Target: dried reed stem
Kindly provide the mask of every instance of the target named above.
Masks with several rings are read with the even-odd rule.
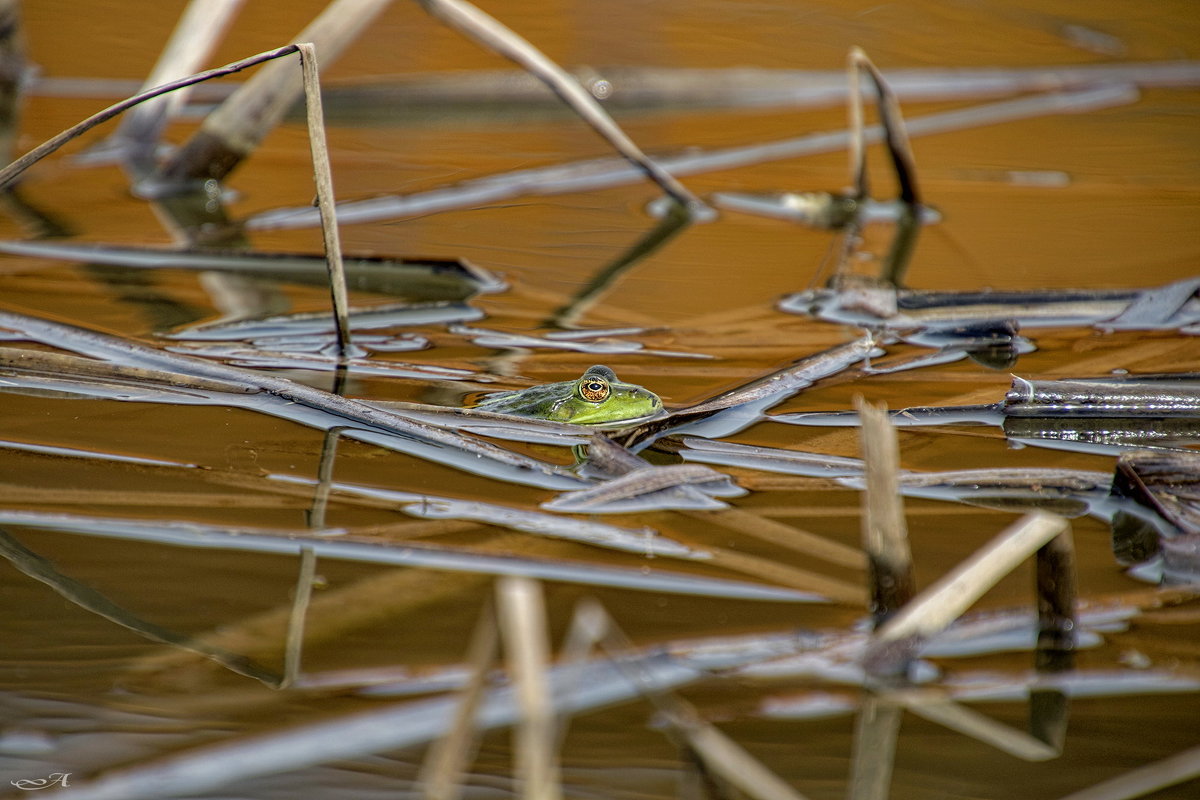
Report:
[[[341,219],[357,223],[428,215],[444,211],[478,206],[530,195],[544,196],[606,189],[640,180],[643,176],[641,170],[625,162],[592,161],[502,173],[408,195],[391,195],[343,204]],[[1103,85],[1073,92],[1037,95],[937,113],[911,119],[906,130],[912,135],[928,135],[1059,113],[1080,113],[1134,102],[1138,95],[1129,85]],[[791,139],[710,151],[690,152],[659,159],[674,175],[694,175],[834,151],[847,146],[849,134],[846,130],[811,134]],[[316,224],[310,209],[284,208],[261,213],[247,220],[248,229],[303,228]],[[868,142],[880,141],[882,132],[874,125],[864,132]]]
[[[847,792],[847,800],[885,800],[889,797],[896,742],[900,726],[903,708],[871,692],[864,692],[856,720],[854,736],[850,780]]]
[[[214,78],[232,74],[267,61],[279,58],[297,51],[297,45],[292,44],[266,52],[156,87],[114,104],[58,134],[14,161],[0,171],[0,188],[7,186],[29,167],[56,151],[70,141],[98,125],[141,103],[164,94]]]
[[[164,185],[181,184],[208,179],[222,180],[251,153],[262,139],[275,127],[302,92],[301,80],[293,70],[280,65],[260,71],[231,95],[205,119],[200,128],[159,172]],[[335,0],[293,40],[317,44],[328,62],[334,60],[388,4],[389,0]]]
[[[826,600],[860,608],[866,601],[866,596],[860,584],[840,579],[752,554],[724,548],[708,548],[712,555],[711,564],[746,574],[764,582],[812,593]]]
[[[172,33],[157,62],[143,85],[143,89],[149,89],[179,76],[194,73],[210,55],[244,0],[191,0]],[[155,145],[166,123],[186,101],[188,92],[179,91],[155,101],[143,104],[124,117],[114,135],[126,158],[132,162],[135,169],[148,168],[152,164]]]
[[[655,682],[634,665],[624,663],[621,654],[637,649],[600,603],[592,603],[586,608],[591,618],[581,621],[578,615],[572,623],[590,627],[590,632],[576,634],[577,638],[595,637],[615,665],[624,670],[628,667],[628,677],[656,707],[670,725],[670,732],[694,757],[702,770],[736,788],[752,800],[807,800],[777,775],[739,745],[701,717],[693,705],[673,693],[653,688]]]
[[[1116,777],[1071,794],[1060,800],[1125,800],[1146,795],[1150,793],[1200,776],[1200,745],[1180,752],[1173,756],[1143,766]]]
[[[899,489],[899,458],[896,432],[889,419],[886,404],[873,405],[856,395],[854,402],[861,421],[860,440],[865,469],[866,489],[862,496],[863,507],[862,526],[863,545],[868,557],[871,598],[870,609],[877,627],[882,624],[910,600],[914,593],[913,566],[906,525],[903,499]]]
[[[1020,563],[1056,536],[1068,529],[1068,523],[1063,518],[1044,513],[1035,513],[1026,516],[1004,531],[911,601],[877,630],[864,660],[868,670],[876,674],[894,674],[898,665],[904,664],[925,640],[947,627],[981,596]]]
[[[865,148],[866,140],[863,108],[860,57],[866,57],[859,48],[855,47],[848,52],[847,67],[849,88],[847,100],[848,112],[848,154],[852,178],[853,196],[856,200],[864,200],[869,194],[869,181],[867,173]]]
[[[849,59],[853,78],[852,82],[851,117],[852,123],[856,117],[854,109],[857,104],[857,123],[861,134],[862,121],[861,98],[858,77],[859,72],[866,72],[871,78],[877,94],[879,110],[886,145],[892,160],[900,188],[900,198],[910,206],[919,203],[915,177],[915,162],[898,100],[881,73],[866,54],[858,46],[850,49]],[[856,172],[856,187],[858,179],[857,170],[862,169],[862,187],[866,189],[865,160],[861,154],[861,137],[859,143],[860,152],[858,162],[853,165]]]
[[[717,776],[752,800],[805,800],[805,796],[795,790],[777,775],[713,725],[702,719],[688,703],[672,696],[674,708],[665,712],[665,716],[710,773]]]
[[[881,276],[894,286],[899,286],[915,246],[921,222],[916,177],[915,161],[898,100],[881,73],[861,48],[853,47],[848,55],[851,87],[849,104],[851,129],[850,153],[855,199],[860,201],[867,197],[868,187],[860,73],[865,72],[871,79],[875,90],[884,139],[898,183],[903,207],[889,251],[881,264]]]
[[[677,179],[648,157],[617,124],[594,97],[570,74],[522,37],[494,18],[464,0],[418,0],[431,15],[495,52],[517,63],[545,83],[588,124],[624,157],[640,169],[666,193],[690,213],[708,209],[707,205],[680,183]]]
[[[1027,557],[1067,528],[1067,522],[1061,517],[1043,513],[1035,513],[1026,516],[1004,531],[915,599],[878,631],[878,639],[893,640],[914,635],[929,636],[947,627],[984,593]]]
[[[1039,686],[1035,684],[1029,691],[1029,727],[1031,736],[1052,748],[1056,753],[1061,754],[1064,748],[1069,719],[1070,697],[1059,688]]]
[[[506,577],[497,581],[498,617],[504,639],[509,669],[521,709],[521,719],[516,728],[514,740],[517,779],[524,800],[557,800],[561,795],[555,747],[557,738],[553,704],[547,675],[548,649],[544,600],[540,582],[524,577]]]
[[[461,794],[462,777],[471,756],[476,736],[474,721],[484,693],[488,672],[497,658],[499,641],[496,616],[491,606],[487,606],[481,614],[469,644],[466,664],[469,670],[468,684],[460,691],[461,699],[445,735],[430,745],[418,779],[425,800],[456,800]]]
[[[974,710],[944,697],[917,695],[905,700],[905,706],[914,714],[992,746],[1014,757],[1033,762],[1051,760],[1060,754],[1058,748],[1048,745],[1032,736],[1003,724]]]
[[[731,508],[718,511],[683,511],[679,513],[698,519],[796,551],[809,558],[816,558],[838,566],[853,569],[862,569],[864,565],[863,553],[852,547],[788,524],[766,518],[746,510]]]
[[[346,357],[351,337],[348,319],[348,297],[336,213],[333,185],[325,132],[318,68],[314,44],[310,43],[297,44],[300,53],[306,102],[308,130],[317,192],[318,205],[321,217],[324,246],[329,272],[330,286],[339,356]]]

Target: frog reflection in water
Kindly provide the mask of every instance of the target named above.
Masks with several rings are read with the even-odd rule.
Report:
[[[482,410],[525,417],[590,425],[625,423],[650,417],[662,412],[662,403],[658,396],[638,385],[621,382],[609,367],[596,365],[589,368],[579,379],[540,385],[522,390],[497,393],[487,396],[474,407]]]

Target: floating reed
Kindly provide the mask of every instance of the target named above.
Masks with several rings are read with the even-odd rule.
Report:
[[[633,183],[646,177],[641,169],[623,161],[600,159],[568,164],[526,169],[480,178],[409,195],[392,195],[345,203],[340,206],[339,215],[344,224],[360,223],[434,214],[442,211],[466,208],[528,196],[542,196],[598,190]],[[927,135],[1061,113],[1080,113],[1134,102],[1139,95],[1130,85],[1102,85],[1077,91],[1024,97],[913,118],[906,123],[909,136]],[[850,131],[820,132],[791,139],[715,150],[694,152],[661,158],[656,162],[673,176],[693,175],[840,150],[849,145]],[[246,220],[248,230],[314,227],[320,220],[310,207],[271,209]],[[864,131],[867,143],[883,140],[883,129],[874,125]]]

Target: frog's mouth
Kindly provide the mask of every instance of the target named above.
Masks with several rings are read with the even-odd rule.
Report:
[[[665,410],[660,403],[657,409],[648,414],[637,417],[633,417],[622,419],[591,423],[576,423],[584,427],[598,429],[614,429],[632,427],[661,417],[667,415]]]

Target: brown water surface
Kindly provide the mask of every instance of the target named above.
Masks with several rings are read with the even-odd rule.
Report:
[[[944,218],[922,231],[907,282],[932,290],[1152,287],[1200,275],[1200,86],[1145,88],[1134,102],[1074,115],[1051,115],[918,137],[913,141],[922,195]],[[538,2],[484,6],[566,66],[839,70],[856,44],[881,68],[1039,67],[1200,59],[1200,18],[1192,2],[777,2]],[[347,396],[457,406],[480,391],[570,379],[601,360],[677,407],[699,402],[859,335],[859,330],[777,311],[779,297],[820,283],[838,247],[833,233],[730,211],[691,227],[621,274],[576,321],[581,328],[637,327],[644,351],[614,354],[481,346],[446,324],[417,326],[429,348],[373,357],[471,371],[478,380],[352,377]],[[273,690],[193,654],[142,638],[0,561],[0,797],[12,782],[68,771],[79,784],[104,769],[395,702],[346,691]],[[0,392],[0,506],[7,510],[294,530],[307,528],[324,434],[249,410]],[[1200,650],[1195,604],[1134,619],[1079,656],[1079,668],[1150,676],[1137,689],[1075,699],[1061,757],[1030,763],[908,713],[896,744],[892,798],[1056,798],[1198,745]],[[470,298],[481,328],[540,336],[554,330],[546,321],[655,226],[652,185],[638,184],[342,227],[347,253],[462,258],[505,279],[505,291]],[[187,548],[10,525],[5,529],[57,570],[152,624],[185,636],[213,636],[277,672],[298,559],[215,548]],[[546,105],[386,115],[338,111],[330,97],[329,140],[338,198],[407,194],[503,172],[609,155],[606,145],[575,118]],[[458,665],[492,582],[483,576],[322,559],[303,672]],[[1004,370],[967,360],[893,374],[833,377],[787,400],[770,413],[848,409],[856,394],[897,407],[999,402],[1015,374],[1028,379],[1200,371],[1200,341],[1182,332],[1068,328],[1027,331],[1039,348]],[[808,798],[847,797],[859,687],[809,677],[712,678],[684,690],[703,715]],[[211,278],[190,270],[132,271],[8,255],[0,257],[0,308],[163,345],[162,333],[222,317],[222,301]],[[557,647],[576,601],[594,596],[639,645],[782,631],[848,631],[865,619],[861,606],[732,600],[547,582],[548,624]],[[42,78],[141,79],[150,69],[184,2],[37,0],[23,7],[27,49]],[[561,756],[565,797],[664,798],[683,796],[691,756],[651,724],[654,706],[642,699],[572,720]],[[24,200],[70,229],[69,242],[168,247],[179,243],[117,166],[84,166],[75,161],[112,123],[34,167],[20,186]],[[335,495],[325,525],[478,550],[768,583],[778,579],[719,560],[685,564],[531,536],[497,524],[416,521],[388,504]],[[843,105],[809,108],[643,109],[618,115],[627,132],[649,154],[746,145],[846,127]],[[343,58],[322,68],[329,86],[413,73],[509,68],[410,3],[392,5]],[[340,441],[334,469],[337,482],[535,509],[555,492],[507,483],[352,440]],[[1115,454],[1016,446],[995,426],[902,429],[901,466],[915,470],[1042,466],[1112,472]],[[423,749],[412,748],[255,778],[193,797],[410,798]],[[859,547],[859,493],[829,481],[719,466],[752,492],[729,501],[737,509]],[[307,135],[299,115],[283,124],[227,182],[231,218],[308,204],[314,194]],[[906,505],[919,588],[930,584],[1017,518],[1016,512],[916,498]],[[718,548],[861,585],[861,573],[731,529],[703,513],[658,511],[594,518],[628,528],[646,527],[696,548]],[[844,151],[687,177],[694,193],[840,190],[849,183]],[[248,3],[210,63],[221,64],[284,44],[324,5],[317,0]],[[1106,522],[1085,515],[1071,520],[1083,600],[1150,590],[1115,563]],[[52,96],[34,86],[23,110],[16,150],[23,152],[124,94]],[[855,430],[760,423],[727,440],[839,456],[859,455]],[[508,729],[487,733],[469,775],[468,797],[516,797]],[[1029,651],[937,660],[949,679],[1018,678],[1033,668]],[[284,283],[256,288],[274,312],[325,310],[325,287]],[[320,253],[319,229],[250,231],[254,250]],[[1032,564],[1022,566],[979,601],[984,610],[1031,606]],[[976,702],[969,707],[1016,729],[1026,729],[1027,697]],[[177,462],[173,467],[31,451],[14,443]],[[788,714],[789,700],[829,696],[847,704],[825,717]],[[984,97],[903,104],[908,119],[996,100]],[[885,154],[874,147],[870,162],[877,197],[895,193]],[[567,447],[507,445],[561,465],[573,463]],[[279,373],[328,390],[330,373],[298,370]],[[27,239],[30,229],[0,215],[0,239]],[[197,127],[194,117],[173,123],[166,138],[180,144]],[[1149,796],[1195,797],[1196,780]],[[889,225],[867,230],[869,248],[886,247]],[[389,302],[381,293],[351,292],[355,306]],[[20,752],[21,736],[52,743],[43,753]]]

